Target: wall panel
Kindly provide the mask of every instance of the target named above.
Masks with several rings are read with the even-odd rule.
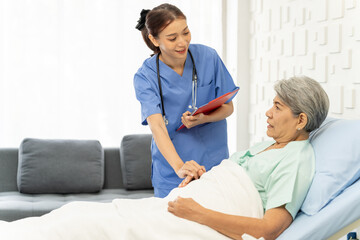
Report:
[[[250,37],[251,55],[250,62],[252,67],[250,71],[251,98],[250,105],[249,123],[250,145],[257,141],[266,139],[266,120],[265,111],[271,106],[274,95],[273,85],[276,80],[290,77],[294,75],[306,75],[318,81],[328,93],[330,100],[330,116],[341,118],[360,118],[360,0],[277,0],[267,1],[257,0],[251,2],[250,16],[251,28]]]

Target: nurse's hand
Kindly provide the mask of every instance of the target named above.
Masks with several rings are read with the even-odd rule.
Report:
[[[181,168],[176,171],[176,174],[181,178],[185,178],[188,176],[195,179],[198,179],[201,175],[199,177],[199,170],[201,170],[204,172],[206,171],[204,166],[200,166],[196,161],[192,160],[184,163]]]
[[[191,117],[191,113],[188,111],[187,111],[182,115],[181,120],[185,127],[189,129],[198,125],[205,123],[205,115],[202,113],[192,116]]]
[[[194,180],[196,179],[190,176],[186,176],[184,180],[180,183],[178,187],[180,187],[178,188],[184,187],[193,180]],[[198,171],[199,178],[206,172],[202,169],[201,169],[199,170]]]

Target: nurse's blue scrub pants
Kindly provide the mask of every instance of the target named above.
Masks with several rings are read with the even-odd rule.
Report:
[[[154,196],[156,197],[163,198],[167,196],[172,189],[170,188],[171,189],[163,188],[154,188]]]

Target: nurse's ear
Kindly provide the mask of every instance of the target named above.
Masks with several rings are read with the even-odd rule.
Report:
[[[155,47],[159,47],[159,44],[155,37],[151,34],[149,34],[148,37]]]

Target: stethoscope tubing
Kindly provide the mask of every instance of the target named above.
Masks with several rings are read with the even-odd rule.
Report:
[[[197,90],[197,73],[194,58],[189,48],[188,51],[193,64],[192,79],[192,106],[188,106],[190,107],[194,110],[192,111],[196,111],[197,107],[196,108]],[[166,117],[166,115],[164,105],[162,90],[160,74],[159,59],[159,57],[160,53],[158,53],[156,59],[157,74],[159,89],[160,96],[161,100],[162,110],[162,114],[165,124],[168,125],[168,120]]]

